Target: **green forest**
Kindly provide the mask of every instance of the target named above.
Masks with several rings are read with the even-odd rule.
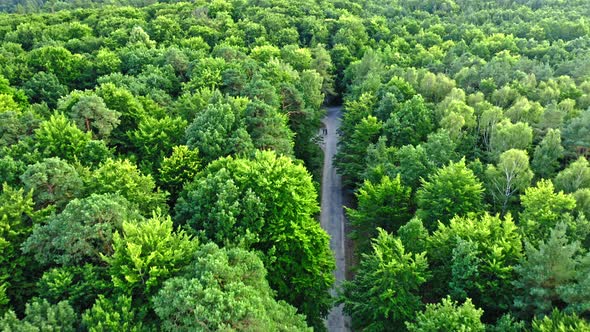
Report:
[[[196,0],[189,2],[142,0],[0,0],[0,327],[0,331],[326,331],[325,318],[332,308],[341,304],[353,331],[412,331],[561,332],[590,331],[590,0]],[[333,290],[335,262],[328,235],[319,224],[323,160],[321,129],[326,106],[343,105],[338,148],[334,161],[344,185],[353,256],[349,279]]]

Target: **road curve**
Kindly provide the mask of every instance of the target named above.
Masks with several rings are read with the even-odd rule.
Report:
[[[343,200],[341,176],[336,171],[333,165],[333,159],[337,149],[338,138],[338,131],[341,121],[341,111],[342,107],[329,107],[326,116],[322,121],[325,126],[321,133],[323,137],[324,162],[322,179],[321,208],[320,220],[322,228],[330,235],[330,247],[334,254],[336,262],[336,268],[334,272],[336,280],[335,287],[339,286],[345,278],[346,274],[346,256],[345,219],[343,207]],[[350,319],[342,313],[342,305],[331,310],[326,320],[326,324],[328,331],[333,332],[350,331]],[[336,292],[332,290],[333,296]]]

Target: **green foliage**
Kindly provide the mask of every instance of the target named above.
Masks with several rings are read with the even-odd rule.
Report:
[[[124,294],[132,296],[136,301],[148,302],[149,298],[158,291],[165,280],[173,276],[193,259],[199,243],[192,239],[183,231],[173,232],[172,220],[168,217],[154,214],[151,218],[141,222],[133,221],[123,221],[122,226],[122,234],[116,233],[113,237],[113,251],[112,256],[103,255],[103,259],[109,264],[111,277],[115,288]]]
[[[218,158],[234,154],[250,152],[253,148],[253,143],[249,133],[245,130],[245,124],[242,116],[243,108],[239,105],[220,102],[216,102],[208,105],[202,112],[198,113],[193,121],[186,130],[187,147],[198,150],[205,165]]]
[[[187,122],[181,118],[172,118],[166,115],[163,119],[158,119],[151,117],[147,117],[141,120],[136,130],[130,133],[132,143],[139,153],[141,164],[146,166],[148,170],[156,169],[160,164],[161,160],[172,152],[173,147],[183,142],[185,128],[187,127]]]
[[[132,306],[132,298],[122,295],[114,299],[106,298],[100,294],[92,308],[85,312],[82,317],[83,325],[91,332],[105,332],[110,331],[133,332],[138,332],[143,330],[141,321],[136,317],[136,313]]]
[[[586,188],[584,189],[580,189],[573,193],[573,197],[575,198],[576,202],[576,210],[577,210],[579,214],[583,214],[586,216],[590,216],[590,188]]]
[[[193,182],[187,185],[176,206],[176,220],[189,226],[217,243],[239,243],[261,252],[269,272],[268,279],[271,286],[280,298],[299,308],[307,317],[309,322],[315,327],[321,326],[321,316],[326,313],[330,303],[328,291],[333,281],[332,271],[334,263],[327,235],[313,217],[319,210],[316,193],[310,176],[303,166],[294,164],[291,159],[271,152],[257,152],[252,160],[228,157],[214,162],[195,178]]]
[[[106,75],[115,72],[119,72],[121,64],[121,60],[118,55],[114,52],[106,48],[102,48],[96,53],[95,62],[94,64],[98,75]]]
[[[111,83],[106,83],[101,85],[95,90],[96,94],[103,100],[107,109],[111,110],[120,114],[119,119],[119,124],[114,128],[110,135],[110,140],[113,144],[117,144],[125,147],[130,145],[127,132],[136,129],[140,121],[145,115],[144,107],[134,95],[129,90],[124,87],[116,86]]]
[[[425,311],[417,314],[415,322],[406,322],[408,331],[414,332],[457,331],[485,331],[485,326],[480,320],[483,313],[482,309],[477,309],[472,303],[469,298],[461,305],[447,297],[442,299],[441,303],[427,305]]]
[[[456,162],[460,160],[459,153],[457,152],[458,146],[456,142],[451,137],[449,133],[445,130],[439,130],[439,131],[429,134],[426,142],[421,145],[423,147],[431,163],[436,167],[444,167],[449,161]]]
[[[55,204],[57,208],[61,209],[71,200],[80,196],[83,186],[82,180],[76,170],[70,165],[64,161],[57,158],[48,158],[38,163],[28,166],[26,170],[20,178],[24,185],[26,191],[33,191],[33,199],[37,208],[43,208]]]
[[[457,163],[452,162],[447,166],[441,168],[437,172],[430,176],[428,181],[423,181],[422,187],[418,190],[417,195],[418,210],[417,214],[424,222],[428,229],[434,229],[437,222],[441,222],[445,224],[455,216],[465,216],[470,213],[478,213],[482,210],[483,186],[470,169],[466,167],[464,159]]]
[[[531,165],[537,177],[544,179],[549,179],[553,177],[560,165],[559,161],[564,155],[564,149],[561,144],[561,135],[559,130],[549,129],[546,135],[541,142],[535,149]]]
[[[560,172],[558,174],[555,179],[555,185],[558,190],[562,190],[567,193],[572,193],[579,189],[586,188],[590,188],[590,164],[588,160],[584,157],[580,157],[566,168]]]
[[[496,166],[492,165],[488,165],[485,174],[487,179],[488,191],[494,202],[497,211],[501,211],[503,213],[507,212],[518,198],[518,194],[523,192],[530,184],[533,177],[533,174],[529,166],[529,159],[527,153],[521,150],[511,149],[501,154],[498,162]]]
[[[526,189],[525,193],[521,198],[523,211],[520,215],[520,225],[522,233],[529,241],[534,242],[544,239],[549,235],[550,230],[554,228],[559,222],[567,220],[571,221],[568,226],[574,234],[579,235],[575,238],[582,240],[586,237],[588,230],[587,221],[583,224],[579,224],[579,220],[573,222],[572,212],[576,206],[576,202],[573,196],[562,192],[555,193],[554,186],[550,180],[541,180],[533,187]]]
[[[23,245],[23,252],[32,254],[40,265],[57,264],[67,266],[79,265],[87,262],[96,263],[101,263],[101,255],[112,255],[114,250],[113,245],[113,236],[116,230],[120,230],[124,221],[140,218],[127,201],[122,196],[111,194],[94,194],[86,198],[72,200],[61,213],[50,217],[44,225],[35,225],[31,235]]]
[[[552,229],[548,239],[539,241],[537,249],[533,244],[527,242],[525,246],[526,250],[526,258],[515,269],[519,277],[514,283],[520,291],[514,302],[515,307],[520,309],[522,315],[528,317],[535,315],[549,314],[553,308],[563,307],[564,303],[571,310],[575,312],[584,312],[590,303],[590,299],[587,291],[590,255],[584,254],[579,242],[571,242],[566,234],[567,224],[560,222]]]
[[[245,123],[252,140],[254,147],[261,150],[272,150],[281,155],[289,156],[293,156],[293,134],[287,124],[288,120],[286,116],[280,113],[271,106],[265,103],[258,101],[254,101],[249,103],[245,111],[246,118]]]
[[[556,309],[554,309],[551,314],[540,318],[535,318],[532,323],[532,332],[547,332],[558,331],[567,332],[586,331],[590,331],[590,324],[585,320],[579,317],[575,314],[571,314],[563,313]]]
[[[428,231],[423,225],[422,221],[418,218],[414,218],[399,228],[398,232],[397,232],[400,239],[406,250],[411,253],[419,253],[426,252],[427,250],[429,235]]]
[[[514,291],[511,283],[515,276],[514,267],[522,257],[522,248],[521,237],[517,227],[508,215],[503,219],[486,214],[480,218],[458,217],[451,220],[448,226],[440,223],[438,228],[428,239],[428,257],[431,264],[434,277],[433,282],[436,289],[444,292],[448,284],[453,296],[460,300],[465,300],[468,296],[480,307],[491,315],[510,308]]]
[[[497,320],[495,325],[486,325],[486,331],[491,332],[521,332],[526,331],[525,329],[526,325],[524,321],[519,321],[514,319],[511,314],[505,314]]]
[[[400,174],[403,183],[408,186],[414,189],[414,191],[419,188],[422,183],[422,180],[427,178],[434,170],[434,166],[429,158],[425,149],[421,144],[415,147],[411,145],[407,145],[400,148],[395,154],[395,172]]]
[[[81,95],[76,101],[69,110],[69,115],[80,129],[93,134],[94,138],[107,139],[112,131],[120,122],[119,118],[120,113],[114,110],[108,109],[102,98],[95,95]]]
[[[36,113],[29,111],[22,113],[14,111],[0,112],[0,121],[4,124],[0,129],[0,147],[8,147],[13,146],[23,140],[27,139],[32,131],[36,129],[41,121],[40,117]]]
[[[342,141],[341,145],[335,157],[335,164],[339,171],[344,177],[343,181],[349,185],[357,186],[360,182],[360,176],[365,168],[365,162],[363,157],[367,151],[368,147],[372,144],[376,143],[381,131],[383,124],[373,116],[369,116],[364,118],[354,127],[349,139]]]
[[[34,74],[24,85],[24,90],[31,103],[39,103],[44,102],[51,108],[56,108],[59,98],[65,96],[68,92],[68,88],[60,82],[56,75],[52,73],[47,73],[42,71]]]
[[[37,283],[37,291],[40,297],[47,300],[51,303],[57,303],[61,301],[68,301],[77,312],[82,312],[90,307],[99,294],[106,294],[110,292],[112,287],[107,269],[105,267],[89,264],[77,266],[65,266],[53,268],[45,271]]]
[[[72,332],[76,331],[77,321],[77,315],[67,301],[62,301],[55,305],[51,304],[45,300],[41,301],[35,300],[28,304],[25,311],[25,317],[22,321],[17,318],[13,311],[8,311],[0,321],[0,328],[4,331],[13,331],[34,332],[49,331]]]
[[[574,256],[576,270],[550,306],[588,316],[586,296],[589,292],[584,252],[589,248],[590,186],[586,180],[590,142],[590,56],[588,2],[580,0],[508,1],[483,0],[329,1],[311,0],[289,1],[226,0],[183,2],[64,0],[3,0],[0,9],[0,31],[0,183],[8,183],[1,195],[0,261],[0,313],[12,308],[15,325],[24,314],[26,302],[39,295],[53,303],[67,300],[79,315],[101,296],[87,326],[74,326],[79,330],[162,330],[150,298],[168,277],[161,276],[146,296],[137,285],[123,297],[112,293],[107,264],[95,253],[64,266],[52,261],[46,265],[35,261],[35,253],[18,250],[35,229],[47,227],[63,216],[64,206],[96,196],[120,195],[145,216],[178,206],[178,225],[199,238],[254,250],[269,270],[269,284],[284,299],[297,306],[315,329],[324,330],[321,318],[332,305],[327,295],[333,269],[325,235],[317,225],[317,198],[312,189],[319,186],[322,159],[320,124],[322,103],[333,106],[344,104],[336,164],[348,191],[360,194],[345,202],[360,235],[356,244],[362,250],[378,225],[397,232],[407,253],[428,253],[434,278],[418,291],[426,303],[433,303],[448,295],[460,302],[469,296],[483,311],[490,330],[515,331],[523,326],[509,318],[518,311],[509,306],[518,294],[511,286],[515,254],[505,252],[517,244],[492,232],[485,212],[517,215],[519,228],[508,233],[532,241],[543,240],[558,223],[567,224],[566,238],[582,247]],[[97,230],[83,225],[93,218],[70,209],[67,223],[51,231],[57,247],[68,235],[74,248],[87,240],[100,247]],[[281,171],[281,161],[258,167],[257,150],[273,150],[314,175],[311,187],[295,173]],[[431,246],[436,219],[446,223],[456,214],[470,227],[437,247]],[[273,325],[282,318],[261,313],[255,324],[242,319],[239,326],[214,324],[209,329],[291,330],[304,325]],[[460,191],[465,182],[477,186],[481,180],[485,194]],[[182,310],[188,330],[195,330],[193,316]],[[348,262],[348,272],[354,274],[354,258]],[[265,312],[281,312],[270,304]],[[450,172],[463,163],[463,171]],[[449,171],[443,182],[440,172]]]
[[[158,181],[162,186],[162,188],[170,192],[173,197],[177,197],[185,183],[190,182],[201,169],[201,160],[198,149],[191,150],[183,144],[172,148],[172,152],[170,156],[163,159],[158,170],[159,174]]]
[[[590,135],[590,110],[587,110],[581,113],[578,117],[573,118],[565,127],[563,131],[564,145],[568,150],[570,154],[575,152],[578,153],[590,150],[590,139],[588,138]]]
[[[411,218],[410,209],[410,189],[402,185],[399,175],[393,180],[386,176],[378,183],[374,184],[369,181],[365,181],[356,194],[358,205],[356,209],[345,208],[351,224],[355,227],[352,235],[356,242],[358,251],[361,252],[367,252],[370,247],[370,241],[377,233],[377,228],[381,228],[389,232],[396,232],[399,227],[407,222]]]
[[[166,193],[155,189],[155,182],[151,176],[141,174],[137,167],[128,160],[117,160],[109,159],[91,174],[88,185],[90,192],[99,194],[106,193],[115,193],[120,195],[128,201],[144,215],[148,215],[153,211],[159,208],[167,210],[165,207]]]
[[[416,95],[411,99],[402,104],[399,110],[393,110],[389,118],[385,123],[383,129],[385,134],[393,146],[401,146],[410,144],[415,145],[426,140],[427,135],[433,130],[432,117],[432,111],[428,109],[423,99],[420,95]]]
[[[494,132],[490,141],[491,151],[493,158],[498,158],[504,152],[513,149],[526,150],[532,145],[533,133],[532,128],[527,123],[519,122],[514,124],[505,119],[495,125]]]
[[[188,267],[183,276],[170,279],[153,299],[155,309],[162,322],[162,328],[166,331],[208,331],[212,330],[229,331],[241,330],[250,331],[264,330],[279,331],[305,331],[310,330],[306,325],[303,316],[297,314],[294,308],[282,301],[276,301],[266,279],[266,269],[258,256],[242,249],[219,249],[215,244],[206,244],[196,254],[195,263]]]
[[[7,307],[9,300],[12,299],[14,304],[23,304],[23,296],[29,295],[26,288],[30,276],[26,274],[32,271],[26,267],[31,263],[29,258],[24,256],[20,255],[20,247],[30,233],[32,228],[32,218],[34,218],[32,192],[25,194],[23,189],[17,190],[4,183],[2,192],[0,194],[0,311],[3,312]]]
[[[88,144],[91,140],[91,133],[84,133],[78,128],[68,119],[62,113],[58,113],[51,116],[50,119],[41,123],[38,129],[35,130],[35,147],[40,150],[41,154],[45,157],[57,157],[72,162],[83,155]]]
[[[427,260],[424,253],[406,253],[401,240],[379,228],[377,237],[373,240],[372,252],[363,254],[356,277],[351,281],[344,282],[340,301],[344,304],[344,311],[351,316],[354,328],[375,331],[386,331],[403,329],[405,321],[410,320],[422,306],[418,292],[421,286],[429,277]]]

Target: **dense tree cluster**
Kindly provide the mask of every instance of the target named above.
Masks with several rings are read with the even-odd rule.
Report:
[[[334,260],[329,249],[329,239],[316,220],[319,210],[317,193],[322,157],[321,148],[315,144],[325,98],[334,97],[334,67],[330,53],[325,9],[311,0],[308,11],[285,3],[269,6],[237,1],[204,1],[189,3],[83,3],[15,2],[3,7],[23,14],[0,14],[0,147],[1,165],[0,244],[2,267],[0,271],[0,329],[87,329],[93,331],[251,329],[302,330],[323,329],[322,319],[331,306]]]
[[[590,302],[590,69],[590,2],[581,0],[393,0],[322,0],[108,1],[0,0],[0,330],[36,331],[265,330],[325,330],[322,320],[332,305],[333,261],[326,233],[318,226],[318,189],[323,158],[317,136],[325,103],[343,103],[340,148],[334,160],[353,199],[347,210],[358,260],[354,278],[341,287],[337,298],[358,330],[582,331],[589,328]]]
[[[590,246],[588,215],[588,160],[590,144],[588,90],[590,75],[586,61],[590,52],[590,29],[583,16],[590,12],[589,4],[579,1],[475,1],[401,1],[383,5],[364,1],[366,12],[359,12],[366,35],[364,51],[355,54],[350,44],[348,62],[339,87],[343,89],[344,113],[340,149],[336,157],[336,164],[355,200],[347,209],[360,262],[354,279],[345,283],[340,298],[356,329],[372,331],[406,330],[413,331],[532,331],[586,330],[589,312],[588,253]],[[335,44],[332,50],[336,65],[338,55]]]

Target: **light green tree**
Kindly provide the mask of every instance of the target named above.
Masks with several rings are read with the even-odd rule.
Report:
[[[491,137],[490,142],[492,158],[496,159],[504,152],[512,149],[527,150],[532,145],[533,133],[532,128],[527,123],[519,122],[515,124],[506,119],[505,119],[495,125],[494,131]]]
[[[142,119],[139,124],[137,129],[129,133],[132,142],[135,148],[139,153],[139,158],[142,169],[146,169],[152,172],[159,167],[163,158],[171,153],[174,146],[181,144],[184,140],[185,130],[187,126],[187,122],[183,119],[179,117],[173,118],[166,116],[160,119],[148,116]]]
[[[469,298],[461,305],[447,297],[442,299],[441,303],[432,304],[428,304],[423,312],[418,313],[415,319],[406,323],[408,331],[413,332],[426,332],[449,331],[466,331],[481,332],[485,331],[485,325],[481,321],[483,310],[476,308]]]
[[[567,193],[572,193],[579,189],[586,188],[590,188],[590,164],[588,160],[584,157],[580,157],[575,161],[568,165],[565,169],[558,173],[555,179],[555,185],[558,190],[562,190]]]
[[[418,205],[417,215],[424,221],[426,227],[432,230],[436,227],[436,223],[439,221],[446,224],[451,219],[456,216],[465,216],[469,213],[479,213],[483,208],[483,186],[470,169],[466,167],[464,158],[456,163],[451,162],[450,164],[441,168],[427,180],[423,180],[422,186],[418,191],[416,196]]]
[[[19,306],[24,305],[25,299],[29,294],[31,290],[26,286],[30,281],[31,275],[35,269],[30,258],[21,254],[20,248],[22,244],[30,234],[32,230],[33,218],[34,218],[32,192],[25,193],[24,189],[16,189],[4,184],[0,196],[0,311],[4,312],[5,309],[9,308],[9,301],[12,300],[10,304]]]
[[[162,188],[170,192],[172,198],[177,197],[185,183],[190,182],[201,169],[201,159],[199,155],[199,151],[196,149],[191,150],[185,145],[173,146],[171,155],[163,159],[158,170],[158,175],[157,179]]]
[[[108,159],[97,169],[92,173],[87,185],[89,192],[100,194],[105,193],[115,193],[120,195],[126,199],[136,207],[143,215],[148,216],[154,211],[159,208],[166,212],[167,208],[166,203],[167,193],[156,189],[155,182],[151,175],[144,175],[128,160],[120,160]]]
[[[436,293],[443,296],[450,290],[451,295],[458,300],[472,299],[477,306],[482,308],[492,317],[499,313],[504,312],[511,307],[514,288],[511,283],[515,276],[514,268],[522,257],[522,240],[518,228],[508,215],[504,219],[486,214],[480,218],[466,217],[457,217],[451,220],[449,226],[439,223],[439,227],[428,239],[428,256],[433,274],[433,288]]]
[[[137,311],[133,306],[131,297],[121,295],[113,299],[104,297],[103,295],[99,295],[93,306],[82,315],[83,326],[87,328],[89,332],[106,332],[110,331],[133,332],[139,332],[144,330],[143,325],[139,318]]]
[[[32,332],[51,331],[74,332],[78,324],[78,319],[77,315],[67,301],[63,301],[53,305],[45,300],[35,300],[26,305],[25,316],[22,320],[18,319],[14,311],[8,311],[0,320],[0,328],[4,331],[15,331]]]
[[[73,122],[68,119],[62,113],[58,113],[51,116],[48,120],[41,123],[39,127],[35,131],[35,146],[41,153],[44,157],[58,157],[68,161],[73,162],[77,157],[82,155],[86,146],[92,137],[91,133],[85,133],[75,126]]]
[[[419,294],[420,286],[429,279],[428,263],[424,253],[407,253],[400,239],[379,228],[377,237],[372,242],[372,252],[363,254],[356,276],[353,280],[344,283],[341,296],[339,301],[344,303],[344,311],[351,316],[354,328],[375,331],[389,331],[403,329],[405,321],[411,320],[421,308],[422,304]]]
[[[132,297],[135,301],[145,305],[149,300],[161,287],[165,280],[178,274],[180,270],[192,261],[198,247],[198,242],[190,238],[184,231],[174,232],[171,218],[154,213],[151,218],[141,222],[133,221],[122,221],[122,231],[113,235],[112,244],[113,250],[112,255],[103,255],[103,259],[109,264],[111,277],[115,288],[121,293]]]
[[[585,320],[574,313],[564,313],[554,308],[550,315],[539,317],[535,317],[532,322],[532,332],[552,332],[554,331],[567,332],[590,331],[590,324]]]
[[[553,185],[550,180],[541,180],[533,187],[527,188],[521,198],[521,204],[524,209],[520,216],[520,221],[519,225],[523,234],[529,241],[534,242],[544,239],[548,236],[550,232],[559,222],[568,221],[568,226],[573,234],[578,235],[574,237],[579,240],[583,240],[590,229],[587,221],[583,218],[574,221],[573,212],[576,206],[576,199],[570,194],[565,194],[561,192],[556,193]]]
[[[530,170],[528,154],[524,150],[511,149],[501,154],[497,165],[488,165],[485,172],[487,189],[495,204],[496,210],[502,212],[503,214],[507,212],[518,198],[519,194],[529,187],[533,177],[533,172]]]

